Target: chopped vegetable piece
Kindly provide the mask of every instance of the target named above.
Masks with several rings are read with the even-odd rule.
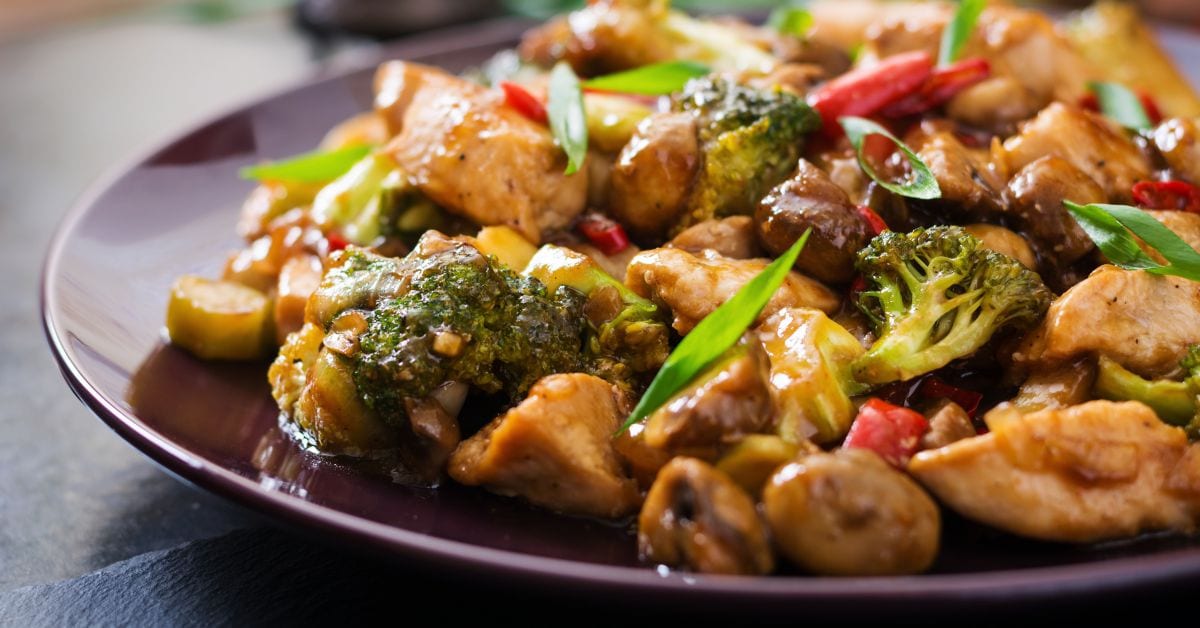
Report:
[[[933,61],[926,52],[913,52],[888,57],[876,65],[853,70],[822,85],[809,95],[808,102],[821,116],[827,129],[834,128],[831,122],[846,116],[871,116],[916,91],[923,85],[933,72]]]
[[[1128,270],[1144,270],[1154,274],[1179,276],[1195,281],[1200,281],[1200,254],[1176,234],[1148,214],[1136,208],[1122,205],[1096,204],[1081,205],[1068,201],[1063,202],[1071,214],[1108,260],[1119,267]],[[1169,263],[1163,266],[1150,258],[1139,246],[1133,235],[1137,237],[1159,253]]]
[[[709,66],[691,61],[672,61],[643,66],[635,69],[597,77],[583,83],[584,89],[654,96],[669,94],[683,88],[689,79],[710,74]]]
[[[947,66],[958,60],[962,48],[969,39],[974,31],[980,15],[987,4],[987,0],[961,0],[958,5],[952,18],[943,31],[939,49],[938,66]]]
[[[775,8],[768,17],[766,25],[782,34],[802,38],[806,37],[813,24],[813,15],[808,11],[800,7],[789,6]]]
[[[272,340],[271,321],[271,302],[265,295],[251,288],[229,281],[212,280],[190,275],[178,278],[171,288],[166,320],[167,329],[171,342],[204,359],[247,360],[261,358]]]
[[[759,497],[765,483],[777,468],[795,458],[801,450],[800,444],[790,442],[777,435],[754,434],[745,437],[717,461],[716,468],[725,473],[751,496]]]
[[[887,224],[880,215],[868,206],[860,205],[856,208],[858,213],[862,216],[872,230],[872,235],[876,236],[888,230]]]
[[[1147,380],[1126,369],[1113,360],[1101,355],[1098,362],[1098,372],[1092,391],[1096,397],[1114,401],[1139,401],[1151,407],[1162,421],[1173,425],[1186,426],[1196,415],[1196,407],[1195,396],[1189,385],[1185,382],[1169,380]]]
[[[881,115],[890,118],[898,118],[920,114],[936,108],[948,102],[960,92],[988,78],[991,73],[990,65],[986,59],[976,57],[960,61],[950,65],[937,68],[919,90],[905,98],[890,105],[882,111]]]
[[[848,138],[856,150],[858,163],[863,172],[886,189],[896,194],[910,198],[921,199],[934,199],[942,197],[939,184],[927,165],[905,144],[882,126],[868,119],[855,117],[841,117],[839,121]],[[905,154],[912,169],[912,175],[909,180],[899,184],[888,181],[879,175],[871,165],[864,155],[867,137],[877,135],[888,138]]]
[[[1141,181],[1135,184],[1132,189],[1132,195],[1135,202],[1139,207],[1146,209],[1161,209],[1186,211],[1200,213],[1200,187],[1184,181],[1176,180],[1166,181]]]
[[[508,226],[489,226],[481,229],[475,238],[475,244],[482,253],[493,256],[501,263],[516,272],[521,272],[526,266],[537,251],[537,247],[526,239],[522,234]]]
[[[507,81],[501,81],[498,86],[504,91],[506,103],[531,120],[544,124],[548,121],[547,112],[540,100],[521,85]]]
[[[282,160],[244,168],[239,171],[241,178],[263,181],[294,182],[299,183],[319,183],[331,181],[344,174],[372,150],[371,146],[357,145],[333,151],[316,151],[299,155]]]
[[[628,237],[620,223],[600,214],[593,213],[586,216],[579,222],[578,227],[582,234],[605,255],[614,255],[626,249],[630,243]]]
[[[633,411],[617,433],[619,434],[651,414],[736,343],[742,334],[757,317],[787,276],[810,234],[808,229],[790,249],[770,264],[729,299],[697,324],[668,357]]]
[[[554,139],[566,154],[569,161],[564,174],[574,174],[582,165],[587,153],[588,137],[588,130],[582,93],[578,79],[569,65],[560,61],[550,72],[548,106],[548,119]]]
[[[909,459],[919,450],[921,437],[930,428],[927,419],[919,413],[908,408],[893,405],[876,398],[870,398],[860,409],[843,444],[843,448],[858,448],[871,450],[893,466],[902,469],[906,466]]]

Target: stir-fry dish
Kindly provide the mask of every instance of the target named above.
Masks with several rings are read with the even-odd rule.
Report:
[[[431,487],[455,481],[568,515],[630,522],[644,561],[702,573],[767,574],[781,568],[826,575],[910,574],[930,569],[938,553],[944,509],[1009,534],[1080,545],[1156,532],[1193,533],[1200,518],[1200,266],[1200,101],[1129,5],[1102,3],[1060,20],[1003,2],[829,1],[776,10],[764,24],[685,14],[662,0],[598,0],[528,31],[518,46],[461,75],[406,61],[386,61],[376,73],[374,108],[335,127],[312,153],[244,169],[257,182],[236,229],[248,244],[229,258],[221,280],[184,276],[172,288],[166,322],[172,342],[204,359],[274,359],[267,373],[285,430],[310,452],[387,461],[394,477]]]

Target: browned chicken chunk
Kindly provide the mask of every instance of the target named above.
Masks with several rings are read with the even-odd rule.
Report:
[[[926,136],[913,146],[918,155],[934,175],[942,192],[940,204],[965,218],[979,218],[998,214],[1004,209],[1005,203],[1002,193],[1004,184],[995,171],[982,159],[966,147],[952,133],[941,131]]]
[[[764,256],[758,241],[753,218],[746,216],[732,216],[721,219],[711,219],[689,227],[671,240],[668,245],[696,254],[708,248],[725,257],[733,259],[747,259]]]
[[[1138,402],[1093,401],[1069,408],[1045,410],[999,425],[990,433],[917,454],[908,469],[944,503],[965,516],[1013,533],[1044,540],[1088,542],[1134,535],[1144,531],[1168,529],[1192,532],[1200,515],[1200,467],[1196,445],[1189,446],[1183,430],[1163,424],[1150,408]]]
[[[711,251],[696,255],[674,248],[660,248],[640,253],[630,262],[625,282],[634,292],[667,307],[674,316],[673,328],[685,335],[702,319],[731,297],[770,263],[764,259],[736,260],[725,258]],[[759,322],[784,307],[809,307],[827,312],[835,311],[841,305],[838,296],[821,283],[792,271],[762,311]]]
[[[940,533],[940,515],[936,505],[914,481],[891,467],[874,453],[860,448],[805,456],[780,468],[768,482],[763,492],[764,511],[776,544],[784,555],[798,565],[814,573],[832,575],[890,575],[922,572],[932,564],[937,552]]]
[[[703,573],[728,574],[766,574],[773,570],[774,562],[766,531],[749,496],[723,473],[704,462],[693,458],[676,457],[660,471],[638,519],[638,538],[640,554],[646,560],[685,568]]]
[[[636,509],[639,499],[636,483],[625,475],[612,444],[612,438],[627,410],[620,394],[612,385],[594,376],[582,374],[560,374],[545,377],[532,387],[526,399],[459,445],[450,457],[448,472],[452,478],[465,485],[482,485],[497,493],[522,497],[534,504],[562,512],[612,518],[624,516]]]
[[[1013,357],[1016,364],[1037,369],[1055,366],[1083,355],[1105,355],[1127,368],[1146,377],[1162,377],[1175,371],[1189,344],[1200,343],[1200,284],[1183,278],[1153,275],[1142,271],[1129,271],[1106,265],[1099,268],[1052,303],[1042,323],[1029,334]]]
[[[1175,176],[1195,184],[1200,184],[1200,146],[1197,141],[1200,134],[1196,121],[1189,118],[1173,118],[1163,121],[1153,132],[1154,145]]]
[[[509,225],[533,242],[541,242],[545,233],[567,227],[584,208],[588,187],[586,168],[572,175],[565,175],[566,157],[556,145],[547,126],[534,122],[506,105],[502,94],[428,66],[398,61],[383,63],[376,75],[376,105],[395,137],[385,148],[423,194],[439,205],[483,225]]]
[[[1127,202],[1131,200],[1131,189],[1133,184],[1150,176],[1150,165],[1144,156],[1132,142],[1112,128],[1106,120],[1097,114],[1060,103],[1053,103],[1040,112],[1037,117],[1022,126],[1020,134],[1008,139],[1004,144],[1010,170],[1016,171],[1050,154],[1064,159],[1099,184],[1110,202]]]

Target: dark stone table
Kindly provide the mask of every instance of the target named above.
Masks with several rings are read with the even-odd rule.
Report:
[[[450,579],[352,553],[274,526],[256,515],[175,480],[123,442],[73,398],[56,369],[40,329],[38,306],[39,271],[46,245],[57,222],[86,186],[146,145],[207,114],[287,84],[311,72],[319,58],[359,55],[366,43],[344,42],[334,47],[316,46],[295,30],[286,14],[267,13],[220,24],[187,23],[166,15],[140,13],[0,44],[0,449],[0,625],[226,625],[346,622],[382,611],[401,623],[406,613],[429,609],[457,619],[476,613],[493,620],[524,620],[569,605],[562,619],[573,623],[612,622],[675,615],[684,609],[635,610],[622,600],[563,600],[547,592],[514,592]],[[446,593],[469,602],[455,605],[434,601]]]

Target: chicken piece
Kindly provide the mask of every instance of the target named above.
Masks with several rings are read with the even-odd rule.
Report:
[[[1053,103],[1040,112],[1037,117],[1023,125],[1019,134],[1006,140],[1004,144],[1010,171],[1017,171],[1045,156],[1054,155],[1067,161],[1099,184],[1110,202],[1130,203],[1133,183],[1150,177],[1150,165],[1146,158],[1131,141],[1113,129],[1100,115],[1060,103]]]
[[[324,269],[320,258],[312,255],[302,254],[288,260],[283,266],[279,274],[274,310],[275,331],[278,344],[283,345],[289,334],[297,331],[303,326],[306,306],[310,297],[319,287]]]
[[[975,436],[977,432],[967,412],[956,403],[948,399],[942,399],[925,413],[929,423],[929,431],[924,434],[921,439],[921,449],[936,449],[967,438]]]
[[[1105,192],[1090,176],[1061,157],[1050,155],[1036,159],[1020,169],[1007,185],[1011,202],[1009,214],[1016,227],[1031,238],[1039,254],[1053,263],[1050,270],[1067,266],[1081,258],[1095,248],[1093,242],[1071,216],[1063,204],[1065,199],[1081,204],[1102,203],[1107,200]],[[1055,276],[1055,272],[1046,272],[1046,276]]]
[[[1089,68],[1071,46],[1057,31],[1053,22],[1041,12],[992,2],[980,16],[973,36],[968,39],[961,53],[963,58],[983,57],[991,66],[991,78],[960,93],[947,106],[951,117],[979,127],[1002,129],[1031,116],[1052,101],[1075,102],[1086,93],[1086,82],[1090,76]],[[904,52],[924,50],[936,58],[942,33],[953,12],[953,4],[946,2],[881,2],[873,0],[824,0],[809,6],[814,18],[814,27],[809,34],[810,38],[840,43],[845,50],[865,41],[867,54],[880,58]]]
[[[1002,193],[1004,183],[992,168],[974,154],[951,133],[943,131],[928,135],[913,147],[934,175],[942,192],[940,206],[957,213],[963,218],[976,219],[993,215],[1003,211],[1005,205]]]
[[[525,33],[519,49],[522,57],[544,66],[550,66],[560,59],[566,60],[583,76],[605,74],[672,59],[676,53],[673,44],[659,35],[659,22],[664,16],[667,3],[621,0],[604,0],[550,21]]]
[[[1104,355],[1144,377],[1159,378],[1176,371],[1188,345],[1200,343],[1200,283],[1177,277],[1155,275],[1141,271],[1129,271],[1106,265],[1099,268],[1052,303],[1042,323],[1025,338],[1013,356],[1015,365],[1041,369],[1055,366],[1084,355]]]
[[[670,452],[715,461],[725,448],[741,440],[746,435],[764,431],[771,423],[773,412],[772,391],[768,381],[770,367],[768,357],[757,338],[747,335],[719,361],[699,376],[647,418],[644,434],[646,445]]]
[[[555,144],[548,127],[530,120],[506,104],[502,94],[424,65],[394,61],[382,64],[376,75],[376,109],[385,119],[394,138],[385,149],[422,193],[438,205],[483,225],[509,225],[533,242],[541,242],[545,233],[566,228],[585,206],[588,188],[587,168],[565,176],[566,156]]]
[[[674,317],[673,326],[679,333],[686,334],[701,320],[726,301],[768,265],[769,261],[764,259],[736,260],[725,258],[712,251],[705,251],[698,255],[671,248],[660,248],[642,252],[630,262],[625,282],[634,292],[670,309]],[[821,283],[792,271],[769,301],[758,318],[760,322],[784,307],[809,307],[829,313],[840,307],[840,298]]]
[[[1200,248],[1200,215],[1187,211],[1165,210],[1148,210],[1149,214],[1177,235],[1186,243],[1193,248]],[[1143,242],[1139,242],[1141,248],[1152,258],[1161,263],[1167,263],[1159,252]]]
[[[1008,229],[995,225],[978,223],[965,226],[964,230],[981,241],[981,247],[1013,258],[1029,269],[1036,271],[1036,258],[1032,249],[1027,241],[1020,235]]]
[[[807,570],[824,575],[885,575],[919,573],[929,568],[937,554],[940,532],[940,513],[931,498],[910,478],[894,469],[873,452],[863,449],[842,449],[831,453],[818,453],[803,457],[778,469],[763,489],[764,512],[776,544],[787,558]]]
[[[748,216],[733,216],[725,218],[708,220],[689,227],[671,240],[668,245],[697,255],[707,248],[727,258],[736,259],[748,259],[763,256],[763,251],[758,242],[753,219]]]
[[[1154,131],[1152,137],[1154,145],[1175,176],[1195,184],[1200,184],[1200,146],[1197,141],[1199,131],[1196,121],[1190,118],[1174,118],[1163,121]]]
[[[647,495],[645,504],[638,519],[638,538],[639,552],[644,560],[687,568],[701,573],[765,575],[774,569],[774,561],[766,531],[749,496],[726,475],[704,462],[693,458],[677,457],[664,467]]]
[[[1200,465],[1196,465],[1197,446],[1189,446],[1184,430],[1163,424],[1150,408],[1138,402],[1093,401],[1068,408],[1043,410],[999,425],[991,433],[916,454],[908,469],[944,503],[964,516],[1018,535],[1047,540],[1083,543],[1131,536],[1149,530],[1194,531],[1200,512]]]
[[[701,158],[695,117],[688,113],[657,113],[639,123],[634,136],[620,153],[611,174],[610,200],[612,213],[634,234],[648,238],[659,238],[671,225],[675,224],[687,201],[692,182],[701,164]]]
[[[567,513],[618,519],[633,512],[640,502],[636,483],[624,474],[611,440],[628,409],[622,396],[612,385],[594,376],[583,374],[555,374],[541,379],[531,389],[526,399],[460,444],[450,457],[448,471],[451,477],[462,484],[483,486],[502,495],[519,496],[536,505]]]
[[[644,433],[646,427],[645,423],[635,423],[618,435],[613,441],[615,450],[642,490],[648,490],[656,478],[658,473],[674,456],[670,453],[647,444]]]

